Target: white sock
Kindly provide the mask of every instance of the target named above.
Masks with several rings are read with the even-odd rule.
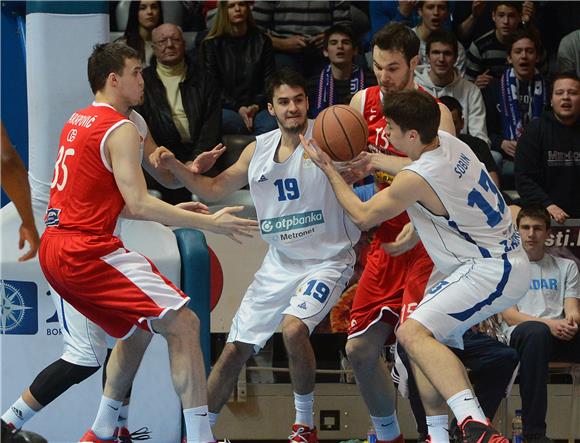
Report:
[[[396,414],[384,417],[377,417],[371,416],[371,420],[373,424],[376,434],[378,440],[386,441],[390,441],[395,439],[401,434]]]
[[[208,412],[208,416],[211,428],[212,426],[212,429],[215,425],[219,416],[219,413],[216,413]]]
[[[431,438],[431,443],[449,443],[448,422],[448,415],[438,415],[436,416],[427,416],[426,421],[428,428],[428,434]]]
[[[102,439],[108,439],[113,437],[115,429],[117,426],[117,422],[120,410],[122,406],[122,401],[114,400],[103,395],[99,407],[95,420],[91,428],[96,436]]]
[[[129,408],[129,404],[127,404],[121,406],[119,415],[117,425],[120,428],[125,427],[123,428],[128,428],[128,420]]]
[[[33,410],[21,397],[2,415],[1,419],[5,422],[13,425],[17,429],[22,428],[25,423],[36,414],[37,411]]]
[[[466,418],[470,416],[473,419],[486,423],[486,418],[477,400],[471,390],[467,389],[454,395],[447,400],[448,405],[454,414],[459,424]]]
[[[296,423],[308,426],[310,429],[314,428],[313,414],[314,392],[307,394],[301,395],[294,392],[294,401],[296,413],[296,417],[295,422]]]
[[[206,443],[215,441],[211,429],[209,419],[208,406],[206,405],[182,410],[185,419],[186,429],[187,443]]]

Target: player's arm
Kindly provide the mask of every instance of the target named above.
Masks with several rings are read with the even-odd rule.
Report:
[[[137,130],[132,124],[127,123],[114,130],[106,141],[106,153],[112,167],[116,183],[125,201],[128,212],[132,218],[150,220],[169,225],[206,229],[211,231],[228,235],[248,235],[250,231],[255,230],[256,222],[235,217],[230,213],[239,211],[243,207],[225,208],[211,215],[193,212],[171,205],[152,196],[147,192],[145,180],[140,164],[139,137]]]
[[[153,138],[149,130],[148,131],[144,143],[142,166],[154,179],[166,188],[173,189],[181,188],[183,185],[169,170],[161,168],[155,168],[151,161],[150,156],[158,147]]]
[[[225,197],[235,191],[240,189],[248,183],[248,173],[249,165],[255,149],[256,143],[252,142],[243,150],[241,155],[235,163],[216,177],[209,177],[199,174],[193,173],[191,169],[175,158],[171,152],[161,147],[158,154],[158,159],[160,166],[169,170],[186,188],[206,201],[216,201]]]
[[[448,108],[444,104],[438,103],[441,113],[439,129],[440,130],[447,132],[454,136],[456,136],[455,126],[454,125],[452,115]]]
[[[359,90],[359,91],[355,93],[353,97],[351,99],[349,106],[353,108],[362,114],[363,114],[362,99],[363,94],[364,94],[363,90]]]

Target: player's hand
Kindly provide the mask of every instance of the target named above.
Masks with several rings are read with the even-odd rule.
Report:
[[[503,140],[501,143],[501,148],[506,154],[512,158],[515,158],[515,156],[517,145],[517,141],[513,140]]]
[[[202,174],[206,172],[212,168],[219,157],[225,152],[226,148],[222,143],[218,143],[212,150],[203,152],[196,157],[192,162],[187,162],[186,167],[194,174]]]
[[[174,154],[170,150],[163,146],[159,146],[150,154],[149,159],[150,163],[156,168],[160,168],[169,169],[169,166],[175,161],[177,161]]]
[[[550,204],[546,209],[550,214],[553,219],[559,223],[563,223],[571,216],[567,213],[562,209],[556,205],[554,204]]]
[[[243,210],[244,206],[236,206],[234,207],[226,207],[218,211],[212,215],[212,226],[208,229],[213,232],[226,235],[237,243],[242,243],[236,236],[252,237],[254,232],[258,231],[258,222],[254,220],[240,218],[233,215],[232,214]]]
[[[364,178],[375,171],[372,162],[372,154],[364,151],[350,161],[340,163],[340,167],[335,164],[339,173],[340,173],[342,177],[348,184],[352,184]]]
[[[489,69],[482,74],[476,77],[474,84],[480,88],[480,89],[484,89],[493,79],[493,76],[489,74]]]
[[[38,232],[33,224],[26,224],[22,223],[19,229],[19,248],[20,250],[24,248],[26,241],[29,245],[29,250],[23,255],[17,261],[22,262],[28,260],[36,256],[38,249],[39,249],[40,241]]]
[[[204,204],[200,202],[191,201],[189,202],[183,202],[176,205],[176,207],[192,212],[194,212],[204,214],[209,214],[209,210],[207,206]]]
[[[241,106],[238,111],[238,113],[242,119],[248,131],[251,132],[253,129],[253,119],[259,108],[258,105],[252,105],[250,106]]]
[[[394,242],[386,243],[382,243],[381,246],[385,251],[392,256],[398,256],[403,254],[415,247],[419,241],[419,237],[416,232],[411,222],[408,222],[403,228],[397,236]]]
[[[335,169],[334,163],[330,157],[316,145],[316,143],[314,139],[307,140],[301,133],[299,136],[305,151],[311,160],[324,171],[331,169]]]

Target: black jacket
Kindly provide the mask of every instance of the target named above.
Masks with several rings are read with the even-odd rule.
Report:
[[[242,37],[223,36],[202,41],[201,55],[206,73],[215,79],[222,92],[223,107],[237,112],[240,107],[254,104],[258,104],[262,110],[267,104],[266,85],[268,79],[275,70],[274,54],[271,40],[262,32],[256,29],[250,29],[246,35]]]
[[[148,125],[154,140],[159,145],[163,145],[172,151],[181,162],[191,160],[204,151],[211,149],[221,140],[221,104],[219,92],[212,79],[204,75],[190,60],[186,59],[187,71],[185,80],[180,84],[180,88],[183,105],[189,121],[189,128],[192,144],[181,143],[181,137],[174,123],[171,110],[166,97],[166,90],[156,71],[156,61],[154,58],[152,64],[142,71],[145,83],[144,102],[137,110],[144,118]]]
[[[565,211],[573,218],[580,218],[580,199],[579,195],[580,185],[580,119],[572,126],[566,126],[560,123],[551,111],[543,114],[540,118],[532,120],[525,129],[518,142],[515,161],[515,174],[517,190],[525,206],[532,203],[540,204],[544,207],[555,204]]]

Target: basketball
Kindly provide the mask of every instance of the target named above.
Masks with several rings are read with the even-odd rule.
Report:
[[[365,149],[367,145],[368,131],[367,124],[362,115],[356,110],[346,105],[335,105],[329,107],[321,112],[315,119],[313,131],[313,136],[317,145],[335,161],[347,161],[352,159]]]

